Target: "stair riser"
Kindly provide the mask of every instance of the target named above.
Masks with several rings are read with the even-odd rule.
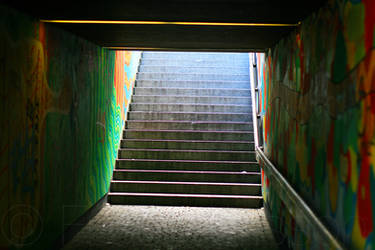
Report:
[[[223,81],[214,82],[210,81],[157,81],[153,81],[139,80],[141,81],[136,81],[135,87],[143,87],[166,88],[187,88],[185,87],[192,88],[208,88],[217,89],[215,88],[223,89],[221,88],[230,89],[250,89],[249,82],[245,81],[234,82],[228,81],[227,82]]]
[[[111,204],[134,205],[150,205],[173,206],[186,206],[209,207],[227,207],[250,208],[258,208],[262,207],[263,203],[262,198],[256,199],[249,199],[227,198],[209,198],[173,197],[153,197],[145,196],[141,197],[137,196],[129,196],[109,195],[108,200]]]
[[[226,121],[251,122],[251,114],[235,114],[225,113],[227,114],[219,113],[172,113],[142,112],[132,112],[132,111],[128,113],[128,120],[157,120],[180,121],[186,120],[197,121]]]
[[[168,122],[136,121],[128,120],[126,123],[126,129],[153,129],[157,130],[160,129],[169,130],[167,129],[174,130],[172,129],[179,130],[206,130],[229,131],[247,131],[252,132],[253,130],[252,123],[201,123],[187,122]]]
[[[254,150],[254,143],[231,143],[227,142],[215,143],[205,143],[197,141],[198,142],[182,142],[160,141],[128,141],[122,140],[121,145],[122,148],[135,148],[144,149],[148,148],[153,149],[169,149],[192,150],[238,150],[236,151]]]
[[[129,105],[131,111],[144,111],[167,112],[209,112],[232,113],[251,113],[251,106],[229,105],[197,105],[189,104],[185,105],[177,104],[149,104],[133,103]]]
[[[248,97],[227,97],[219,96],[221,97],[187,96],[176,96],[146,95],[143,96],[139,95],[132,95],[132,103],[183,103],[206,104],[226,104],[231,105],[229,104],[240,105],[251,105],[251,99]]]
[[[220,60],[249,60],[248,54],[242,53],[217,53],[207,52],[209,53],[195,52],[184,53],[174,52],[159,52],[155,53],[155,52],[150,53],[144,52],[142,56],[142,60],[145,59],[163,59],[184,60],[192,60],[196,61],[203,60],[216,60],[220,57]]]
[[[141,151],[143,150],[135,151],[131,151],[124,149],[119,151],[119,158],[126,159],[150,159],[173,160],[198,160],[205,159],[203,160],[230,161],[254,161],[256,160],[254,152],[250,153],[251,152],[243,153],[237,153],[229,152],[231,153],[219,152],[220,153],[214,152],[199,152],[189,151],[185,152],[185,151],[181,152],[175,151],[170,152],[160,151]]]
[[[220,75],[216,74],[189,74],[167,73],[146,73],[140,72],[138,73],[137,74],[137,80],[150,80],[155,79],[160,80],[179,81],[177,80],[188,81],[210,80],[215,80],[236,81],[249,81],[249,75],[237,74],[239,75],[231,74],[224,74]]]
[[[157,170],[176,170],[199,171],[244,171],[251,172],[260,171],[260,166],[256,163],[227,163],[193,162],[177,162],[173,161],[167,162],[161,162],[145,161],[137,160],[125,161],[117,160],[116,163],[116,168],[121,169],[134,169]]]
[[[242,97],[248,97],[250,100],[250,90],[234,89],[205,89],[175,88],[147,88],[135,87],[133,91],[133,95],[163,95],[180,96],[178,95],[187,96],[229,96],[233,97],[237,96]]]
[[[260,184],[260,174],[207,174],[198,173],[200,174],[175,173],[156,173],[144,172],[140,173],[115,171],[113,178],[115,180],[123,180],[146,181],[171,181],[194,182],[211,182],[244,183],[255,183]]]
[[[123,139],[154,139],[177,140],[198,140],[221,141],[253,141],[253,133],[249,132],[241,132],[235,133],[229,132],[206,132],[186,131],[182,132],[166,131],[142,131],[144,130],[137,131],[125,130],[123,133]]]
[[[141,61],[141,65],[150,66],[171,66],[196,67],[200,66],[207,67],[241,67],[245,67],[249,68],[249,60],[245,58],[243,59],[230,59],[224,60],[216,59],[194,60],[175,59],[171,58],[173,59],[142,59]]]
[[[243,67],[193,67],[171,66],[155,66],[141,65],[139,71],[145,73],[151,73],[155,72],[160,73],[171,73],[192,74],[224,74],[228,72],[232,74],[240,74],[249,75],[249,68]]]
[[[112,182],[110,187],[111,192],[127,192],[150,193],[173,193],[196,194],[204,194],[237,195],[261,195],[261,189],[260,185],[248,186],[219,185],[207,185],[201,184],[197,185],[175,184],[164,184],[124,183],[120,183]]]

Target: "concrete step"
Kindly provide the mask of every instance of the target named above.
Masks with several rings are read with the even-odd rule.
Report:
[[[249,75],[249,58],[247,53],[206,53],[144,52],[129,110],[128,117],[111,184],[108,201],[114,204],[170,205],[199,206],[250,207],[257,208],[262,206],[260,166],[256,163],[253,140]]]
[[[233,151],[211,150],[188,150],[166,149],[132,149],[128,148],[124,149],[120,148],[118,152],[118,158],[123,159],[154,159],[177,160],[199,160],[203,159],[207,160],[224,161],[256,161],[255,151]]]
[[[210,141],[188,140],[172,140],[158,139],[160,140],[152,139],[123,139],[121,142],[121,148],[135,148],[142,149],[146,148],[161,149],[170,149],[193,150],[226,150],[245,151],[254,150],[254,143],[246,141]]]
[[[167,112],[208,112],[217,113],[215,112],[224,113],[251,113],[251,106],[247,105],[221,105],[217,104],[213,105],[203,104],[171,104],[165,103],[167,104],[158,103],[160,104],[150,103],[131,103],[129,111],[144,111]]]
[[[149,170],[127,169],[115,169],[113,175],[113,180],[123,180],[146,181],[160,181],[199,182],[219,182],[226,183],[224,182],[235,183],[261,183],[260,172],[236,172],[214,171],[188,171],[166,170]]]
[[[204,104],[202,103],[211,104],[222,104],[247,105],[251,105],[251,100],[248,96],[244,97],[239,96],[235,97],[227,96],[193,96],[189,95],[183,96],[175,96],[167,95],[169,96],[161,95],[132,95],[132,103],[180,103],[180,104],[184,103],[197,104],[195,103]]]
[[[216,80],[239,81],[249,81],[249,75],[247,74],[207,74],[209,73],[203,74],[193,74],[183,73],[185,74],[178,73],[174,73],[152,72],[153,73],[146,72],[138,72],[137,75],[137,79],[140,80],[168,80],[172,81],[177,80]]]
[[[238,195],[215,195],[193,194],[184,194],[152,193],[140,193],[118,192],[116,193],[110,192],[108,196],[108,201],[112,204],[141,205],[153,205],[176,206],[190,206],[213,207],[230,207],[253,208],[258,208],[262,207],[263,203],[262,196]]]
[[[201,194],[244,195],[261,195],[261,184],[243,183],[234,183],[202,182],[182,182],[160,181],[124,181],[112,180],[110,188],[110,192],[128,192],[151,193],[173,193],[196,194]]]
[[[178,59],[176,58],[156,58],[152,59],[152,58],[146,59],[148,58],[142,58],[140,64],[147,66],[165,66],[196,67],[200,66],[207,67],[245,67],[249,68],[249,58],[223,58],[225,59],[219,58],[197,59],[191,59],[187,60],[183,58]]]
[[[230,89],[250,89],[250,85],[249,81],[175,81],[155,80],[136,80],[135,86],[138,87],[142,87],[165,88],[182,88],[186,87],[191,88],[206,88],[210,89],[210,88],[214,89],[216,88],[221,89],[225,88]]]
[[[249,58],[247,53],[228,53],[206,52],[188,52],[190,53],[182,52],[144,52],[142,55],[142,59],[165,59],[192,60],[217,59],[223,60],[228,59],[248,59]]]
[[[204,88],[200,89],[188,88],[157,88],[135,87],[133,91],[133,95],[157,95],[186,96],[237,96],[248,97],[250,100],[250,89],[230,89],[226,88],[220,89],[210,89]]]
[[[131,129],[127,129],[123,131],[123,139],[152,139],[187,140],[197,140],[228,141],[254,141],[253,132],[245,131],[212,131],[190,130],[145,130]]]
[[[192,112],[157,112],[135,111],[130,111],[128,114],[128,120],[162,120],[179,121],[183,120],[200,121],[231,121],[250,122],[252,119],[251,114],[247,113],[220,113]]]
[[[171,160],[149,159],[117,159],[116,164],[116,169],[137,169],[160,170],[180,170],[203,171],[230,171],[237,172],[242,171],[253,172],[260,171],[260,168],[257,162],[253,161],[254,162],[226,161],[218,161],[196,160]]]
[[[126,129],[144,129],[167,130],[202,130],[237,131],[253,131],[252,122],[229,122],[207,121],[171,121],[163,120],[159,121],[155,120],[126,120]]]
[[[141,65],[139,69],[139,72],[147,72],[154,73],[152,72],[169,73],[194,74],[224,74],[229,72],[232,74],[240,74],[249,75],[249,67],[234,67],[202,66],[196,66],[192,67],[192,66],[188,67],[184,66],[165,66],[157,65],[153,66],[147,65]]]
[[[248,52],[225,52],[205,51],[191,51],[187,52],[183,51],[144,51],[142,56],[157,56],[161,55],[178,56],[178,55],[185,56],[190,56],[194,58],[201,56],[207,56],[211,55],[216,57],[225,56],[248,56]]]

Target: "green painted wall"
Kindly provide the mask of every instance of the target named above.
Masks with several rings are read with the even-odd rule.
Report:
[[[281,41],[264,55],[258,54],[258,61],[263,66],[259,69],[261,89],[261,106],[264,131],[265,153],[327,226],[351,249],[375,249],[374,222],[375,200],[375,56],[374,48],[375,0],[338,0],[330,2],[318,12],[307,18],[297,30]],[[314,232],[309,232],[295,224],[295,220],[277,196],[267,176],[263,176],[263,192],[266,203],[272,211],[272,223],[287,239],[290,245],[296,249],[325,249],[320,242],[314,242]]]
[[[106,50],[52,26],[41,23],[4,6],[0,7],[0,145],[0,249],[22,247],[26,248],[43,249],[50,247],[66,228],[108,192],[109,185],[117,153],[120,138],[140,56],[140,52],[118,52]]]

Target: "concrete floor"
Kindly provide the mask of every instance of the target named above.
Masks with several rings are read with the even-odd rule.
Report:
[[[265,216],[264,209],[213,208],[197,207],[140,206],[111,206],[107,204],[71,241],[67,243],[63,249],[180,249],[268,249],[278,249],[277,245]]]

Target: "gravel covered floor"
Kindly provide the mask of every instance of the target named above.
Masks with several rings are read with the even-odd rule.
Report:
[[[278,249],[269,226],[263,209],[214,208],[196,207],[141,206],[111,206],[107,204],[66,246],[62,249],[188,249]]]

